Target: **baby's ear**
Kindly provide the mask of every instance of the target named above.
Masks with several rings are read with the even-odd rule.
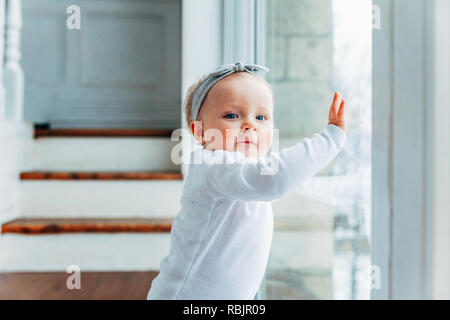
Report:
[[[201,143],[202,143],[203,130],[202,129],[202,121],[199,121],[195,120],[190,122],[190,128],[191,132],[196,139]]]

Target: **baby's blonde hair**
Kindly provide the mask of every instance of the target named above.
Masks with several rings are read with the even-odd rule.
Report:
[[[200,85],[208,76],[208,74],[204,74],[199,80],[190,86],[187,92],[183,107],[185,112],[185,119],[187,126],[188,130],[190,128],[191,116],[191,112],[193,96],[195,91]]]
[[[196,82],[190,86],[187,92],[183,107],[185,114],[185,119],[188,130],[190,128],[192,103],[193,97],[195,91],[200,85],[208,76],[208,74],[205,74]],[[245,72],[256,77],[260,79],[264,82],[271,92],[273,98],[273,92],[271,87],[269,83],[268,84],[263,78],[247,72]]]

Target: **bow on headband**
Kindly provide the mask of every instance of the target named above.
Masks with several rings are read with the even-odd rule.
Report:
[[[205,98],[210,89],[220,80],[234,73],[239,72],[248,72],[256,75],[256,72],[263,71],[267,72],[270,70],[268,68],[253,64],[243,64],[239,62],[235,64],[229,64],[223,65],[217,68],[214,72],[210,73],[202,83],[198,86],[193,95],[192,101],[191,112],[191,120],[197,120],[198,113]]]

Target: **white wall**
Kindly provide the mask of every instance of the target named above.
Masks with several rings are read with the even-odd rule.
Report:
[[[222,0],[183,0],[182,5],[182,97],[183,103],[188,88],[204,74],[212,70],[222,64]],[[187,134],[183,139],[183,157],[187,157],[190,153],[193,140],[191,135]],[[182,110],[182,127],[186,129],[184,110]],[[187,175],[187,166],[183,166],[182,172]]]

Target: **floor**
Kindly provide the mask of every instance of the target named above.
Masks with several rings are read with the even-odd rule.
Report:
[[[47,300],[75,300],[79,299],[94,300],[104,299],[109,300],[145,300],[152,281],[159,272],[81,272],[80,279],[81,289],[67,289],[67,280],[72,274],[57,272],[21,273],[0,273],[0,300],[16,299],[21,300],[32,300],[36,299]]]

